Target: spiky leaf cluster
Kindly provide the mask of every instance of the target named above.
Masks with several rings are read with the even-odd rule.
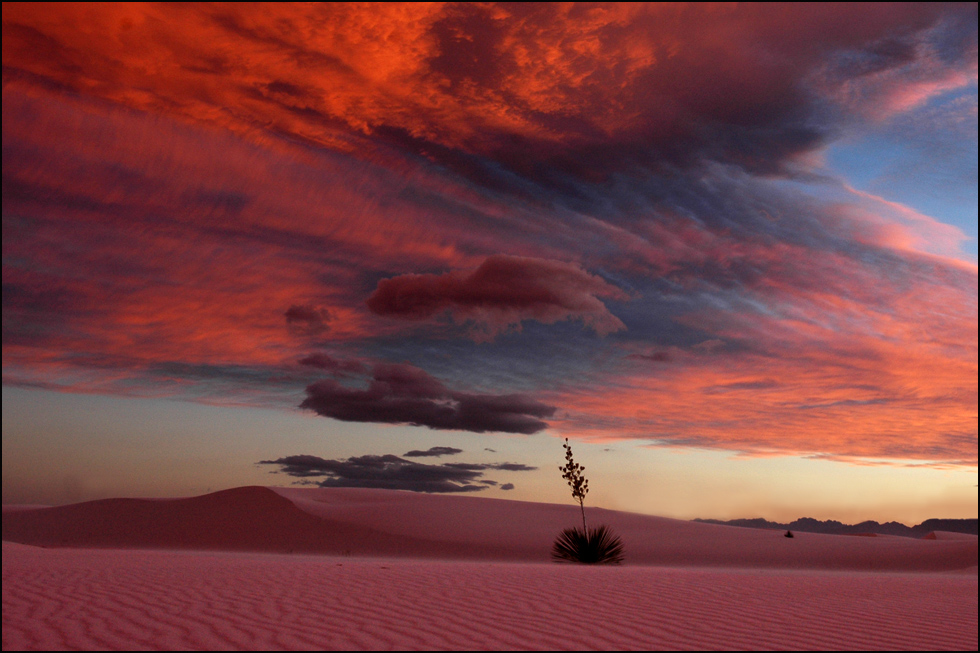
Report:
[[[575,562],[587,564],[621,564],[624,559],[624,546],[620,537],[616,535],[604,524],[594,529],[586,529],[570,528],[563,530],[554,543],[551,556],[555,562]]]
[[[572,489],[573,498],[577,500],[581,506],[588,491],[588,482],[582,473],[585,468],[579,465],[574,462],[571,448],[566,437],[564,445],[567,464],[558,468],[563,472],[563,477]]]

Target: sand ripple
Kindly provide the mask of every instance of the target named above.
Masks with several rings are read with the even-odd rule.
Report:
[[[654,567],[591,568],[548,564],[351,558],[328,556],[121,550],[45,549],[3,542],[3,649],[667,649],[977,649],[978,578],[969,574],[840,572],[813,570],[748,570]]]

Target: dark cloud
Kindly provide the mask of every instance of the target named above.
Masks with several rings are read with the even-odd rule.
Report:
[[[446,463],[445,466],[455,469],[470,471],[476,471],[488,469],[489,466],[485,464],[471,463]]]
[[[313,353],[299,360],[299,364],[306,366],[328,371],[344,377],[349,374],[362,374],[367,373],[368,367],[362,362],[355,360],[347,360],[337,359],[324,353]]]
[[[471,463],[447,463],[446,466],[454,468],[472,471],[489,469],[505,471],[532,471],[538,468],[518,463],[487,463],[483,464]]]
[[[457,448],[442,446],[434,446],[425,451],[417,450],[412,450],[403,455],[407,457],[440,457],[444,455],[453,455],[462,453],[462,450]]]
[[[406,490],[433,493],[452,493],[480,491],[498,485],[496,481],[481,478],[485,470],[531,471],[537,468],[511,463],[470,465],[461,463],[437,465],[417,463],[391,454],[358,456],[343,460],[329,460],[310,455],[297,455],[261,461],[257,464],[281,466],[279,472],[308,481],[312,478],[327,477],[317,483],[322,487],[356,487]],[[500,489],[513,489],[513,484],[504,484]]]
[[[513,483],[508,483],[501,485],[499,489],[505,491],[509,490],[513,490],[515,487]]]
[[[299,478],[328,477],[318,483],[322,487],[354,487],[411,490],[416,492],[447,493],[470,492],[484,490],[487,486],[474,484],[483,473],[475,471],[462,470],[439,465],[428,465],[412,462],[391,454],[379,456],[369,455],[350,458],[346,460],[327,460],[313,456],[290,456],[276,460],[262,461],[258,464],[281,465],[283,473]]]
[[[489,338],[510,326],[519,326],[522,319],[532,319],[546,323],[572,318],[580,319],[601,335],[624,329],[623,323],[608,311],[598,296],[624,300],[628,297],[619,289],[596,276],[590,275],[577,265],[558,261],[503,255],[488,256],[475,270],[468,272],[450,272],[442,275],[424,274],[410,274],[382,280],[367,300],[367,306],[376,314],[411,320],[424,320],[449,310],[459,322],[472,320]]]
[[[643,360],[660,363],[671,362],[671,355],[666,351],[657,351],[649,354],[632,354],[628,355],[628,358]]]
[[[483,432],[534,433],[548,427],[542,419],[554,414],[555,408],[521,394],[496,395],[463,393],[449,390],[440,381],[418,368],[405,364],[378,363],[372,369],[372,379],[366,389],[349,388],[332,379],[325,379],[306,387],[307,397],[300,405],[321,415],[344,421],[408,424],[436,429],[461,430]]]
[[[537,469],[537,468],[518,463],[497,463],[489,465],[490,470],[491,469],[503,471],[532,471]]]
[[[325,309],[315,307],[311,305],[291,305],[284,314],[288,325],[292,328],[312,334],[320,334],[328,329],[327,323],[330,319],[330,313]]]

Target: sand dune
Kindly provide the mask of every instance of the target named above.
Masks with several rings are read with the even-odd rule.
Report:
[[[924,535],[922,539],[933,540],[956,540],[977,542],[977,536],[958,532],[936,531],[932,531]]]
[[[185,499],[159,500],[114,499],[45,509],[3,510],[3,649],[19,648],[426,649],[684,649],[723,648],[782,649],[977,649],[977,537],[936,533],[936,539],[868,538],[800,533],[790,540],[778,532],[705,524],[593,509],[589,519],[610,524],[627,542],[627,563],[621,567],[590,567],[548,563],[550,544],[559,529],[577,523],[578,507],[375,490],[247,488]]]
[[[425,558],[548,562],[552,540],[561,529],[581,523],[577,506],[367,489],[335,489],[243,487],[187,499],[112,499],[3,515],[3,540],[44,546],[113,547],[313,553],[366,556],[401,556]],[[591,524],[608,523],[627,543],[627,564],[659,565],[916,571],[958,570],[977,564],[977,537],[938,536],[933,542],[906,538],[862,538],[804,533],[785,539],[782,532],[707,524],[592,508],[587,513]]]

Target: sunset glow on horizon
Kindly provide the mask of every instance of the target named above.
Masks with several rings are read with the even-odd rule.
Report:
[[[305,483],[396,488],[567,503],[558,467],[566,437],[591,474],[589,505],[686,518],[797,517],[916,522],[929,518],[976,518],[978,446],[977,4],[217,4],[3,4],[3,503],[59,503],[112,496],[180,496],[240,485]]]

